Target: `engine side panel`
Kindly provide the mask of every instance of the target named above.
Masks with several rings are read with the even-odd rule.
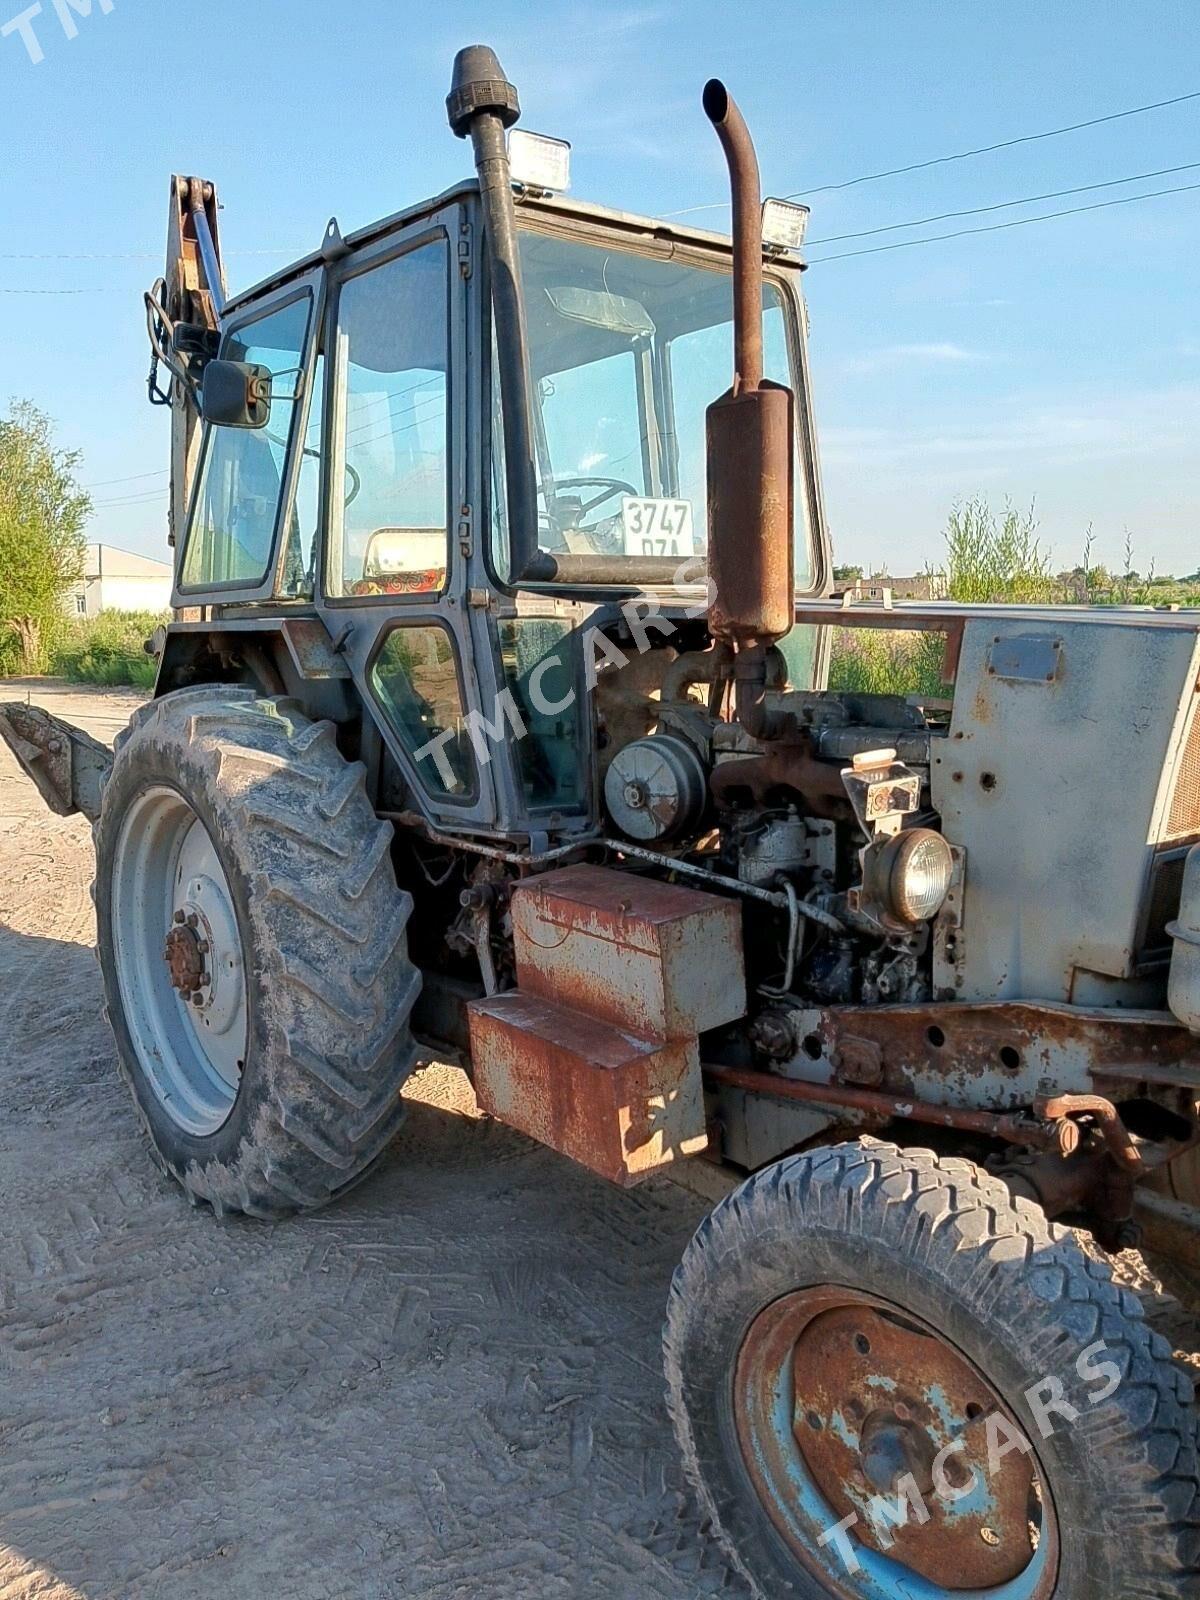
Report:
[[[1111,979],[1133,979],[1155,845],[1168,821],[1175,777],[1195,695],[1200,653],[1194,628],[1107,626],[1094,618],[1072,620],[1069,613],[1049,621],[994,616],[968,621],[964,635],[950,735],[930,772],[933,798],[949,841],[966,849],[968,862],[960,934],[934,968],[934,993],[963,1000],[1032,999],[1088,1003],[1096,997],[1096,973],[1110,1003],[1115,1003]],[[1146,1002],[1139,985],[1130,983],[1123,1003]]]

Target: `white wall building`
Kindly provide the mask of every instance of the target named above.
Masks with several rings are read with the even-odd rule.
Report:
[[[83,617],[93,617],[105,611],[161,612],[169,609],[173,572],[168,563],[102,544],[88,544],[84,577],[74,588],[67,601],[71,614]]]

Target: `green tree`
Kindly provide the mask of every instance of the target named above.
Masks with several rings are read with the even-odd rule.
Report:
[[[92,503],[80,489],[75,476],[80,456],[55,447],[51,420],[30,402],[14,402],[0,422],[0,674],[16,671],[32,674],[45,670],[47,652],[64,619],[64,599],[71,586],[83,575],[85,549],[83,531]]]

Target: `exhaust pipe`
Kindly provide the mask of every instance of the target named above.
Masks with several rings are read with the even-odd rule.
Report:
[[[722,144],[729,167],[733,213],[734,368],[732,387],[707,412],[709,571],[713,592],[708,628],[715,639],[751,656],[737,676],[747,682],[747,710],[755,698],[755,683],[766,684],[766,650],[794,626],[794,396],[789,388],[763,380],[763,287],[760,176],[752,139],[737,105],[719,79],[705,85],[702,104]]]

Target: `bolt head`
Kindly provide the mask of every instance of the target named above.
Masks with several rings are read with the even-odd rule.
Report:
[[[174,914],[174,923],[177,925],[184,925],[186,921],[185,913],[181,910],[177,910]]]
[[[204,997],[200,990],[192,992],[191,999],[192,1005],[198,1008],[202,1006],[204,1002]]]

